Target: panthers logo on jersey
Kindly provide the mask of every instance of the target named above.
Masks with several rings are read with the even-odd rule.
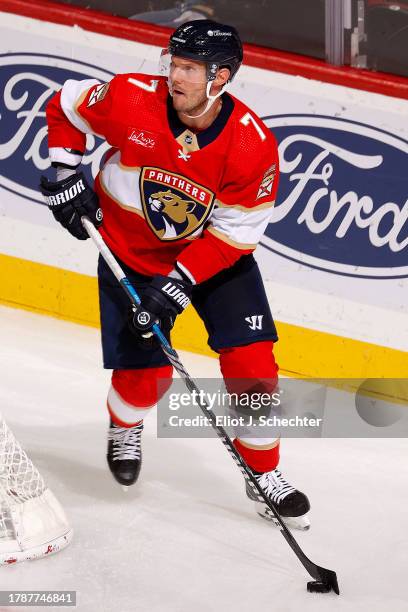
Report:
[[[140,184],[143,209],[147,222],[154,233],[159,239],[165,241],[178,240],[188,237],[199,229],[205,222],[209,216],[213,207],[214,199],[214,193],[207,188],[181,175],[153,167],[144,167],[142,170]]]

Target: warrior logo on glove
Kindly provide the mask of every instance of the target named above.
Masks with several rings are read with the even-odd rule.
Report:
[[[162,291],[168,295],[178,304],[179,304],[182,309],[185,309],[190,303],[190,299],[177,285],[172,283],[173,282],[169,282],[164,286],[162,287]]]
[[[70,188],[63,191],[59,191],[56,195],[45,196],[45,200],[49,208],[55,207],[68,202],[80,193],[85,191],[85,186],[82,179],[74,183]]]
[[[102,210],[99,205],[99,200],[97,195],[88,184],[82,172],[78,174],[75,173],[67,178],[60,181],[54,182],[49,181],[45,176],[41,177],[41,181],[40,188],[47,205],[52,212],[56,220],[62,224],[73,236],[81,240],[87,239],[88,235],[82,224],[81,217],[87,216],[97,228],[101,225],[103,218]]]

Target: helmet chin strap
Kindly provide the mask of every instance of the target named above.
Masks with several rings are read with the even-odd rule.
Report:
[[[211,85],[212,87],[212,81],[208,81],[206,89],[207,103],[205,108],[200,114],[196,115],[191,115],[184,113],[188,118],[193,118],[193,119],[202,117],[206,113],[210,110],[216,99],[220,97],[226,90],[229,85],[229,82],[225,83],[222,87],[219,93],[215,95],[210,95]],[[169,91],[171,96],[173,95],[171,87],[169,83]]]
[[[189,115],[185,113],[188,118],[199,118],[209,111],[212,106],[216,100],[218,98],[224,93],[227,88],[229,84],[228,82],[223,85],[219,93],[213,96],[210,93],[212,83],[210,80],[207,84],[206,92],[207,98],[207,103],[205,108],[200,114],[196,115]]]

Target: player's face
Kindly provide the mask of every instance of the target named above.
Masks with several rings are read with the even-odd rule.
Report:
[[[207,76],[205,63],[172,56],[170,65],[169,78],[169,86],[172,94],[173,106],[177,112],[190,113],[199,109],[207,103],[206,89],[207,87]]]

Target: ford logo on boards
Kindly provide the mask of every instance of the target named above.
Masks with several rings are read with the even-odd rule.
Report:
[[[282,115],[264,117],[264,121],[278,139],[281,176],[277,202],[272,218],[261,243],[265,248],[297,262],[333,273],[371,278],[408,277],[408,142],[388,132],[354,121],[314,115]]]
[[[0,186],[27,199],[44,204],[43,198],[38,190],[40,174],[49,167],[47,139],[47,129],[45,119],[45,108],[48,101],[62,86],[67,79],[79,80],[93,78],[103,82],[110,81],[114,74],[97,67],[78,61],[50,55],[27,53],[0,54]],[[99,137],[87,136],[87,152],[84,156],[83,163],[87,168],[88,177],[95,176],[98,171],[101,158],[109,146]]]

